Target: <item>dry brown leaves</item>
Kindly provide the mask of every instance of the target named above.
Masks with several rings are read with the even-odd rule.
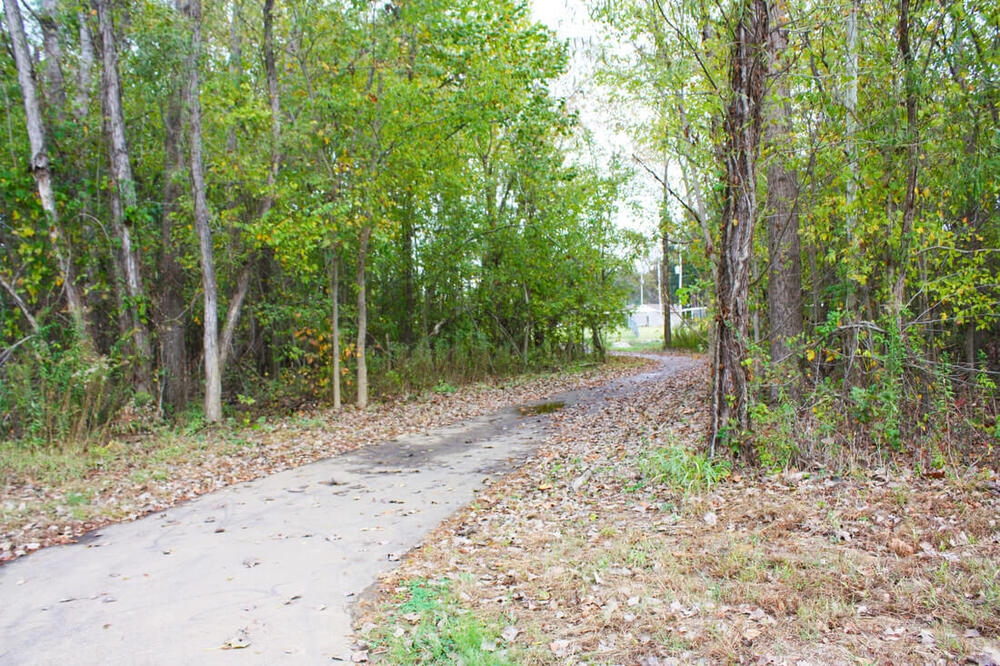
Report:
[[[645,364],[615,358],[611,363],[577,372],[521,377],[492,384],[467,385],[450,394],[427,393],[416,400],[376,404],[366,411],[349,407],[338,413],[327,409],[300,413],[295,417],[277,420],[256,428],[208,430],[196,436],[175,435],[160,439],[133,437],[108,444],[109,460],[99,462],[81,479],[69,479],[61,483],[40,483],[26,473],[12,479],[7,472],[0,500],[0,563],[47,546],[72,542],[80,535],[111,522],[131,520],[226,486],[292,468],[405,434],[439,427],[492,412],[510,405],[536,401],[555,393],[598,384],[639,372]]]
[[[636,462],[650,443],[668,434],[682,441],[698,442],[706,429],[706,370],[701,366],[640,387],[640,395],[609,396],[598,410],[569,409],[556,417],[557,425],[534,461],[482,493],[477,502],[443,526],[382,585],[389,592],[410,578],[451,579],[464,606],[502,625],[517,628],[518,663],[674,664],[691,663],[825,664],[830,663],[990,663],[1000,652],[1000,502],[995,471],[979,471],[958,479],[924,478],[903,469],[844,477],[794,471],[761,479],[736,476],[706,493],[684,496],[666,489],[643,487]],[[383,622],[391,602],[387,596],[363,611],[361,622]]]

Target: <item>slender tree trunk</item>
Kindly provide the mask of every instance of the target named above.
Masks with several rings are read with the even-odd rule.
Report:
[[[898,32],[898,46],[904,68],[904,87],[906,118],[905,134],[907,154],[907,174],[901,225],[899,233],[899,247],[889,265],[890,313],[897,332],[902,332],[902,312],[904,304],[906,281],[906,267],[909,257],[909,240],[915,221],[919,160],[919,133],[917,123],[917,96],[913,56],[909,37],[910,21],[910,0],[900,0]]]
[[[270,157],[270,165],[268,173],[267,188],[261,212],[261,217],[265,216],[273,206],[278,172],[280,163],[280,103],[278,82],[273,42],[273,10],[274,0],[265,0],[263,10],[264,42],[263,46],[266,77],[271,118]]]
[[[366,408],[368,404],[368,380],[366,354],[367,316],[366,281],[366,268],[368,249],[372,229],[371,225],[366,225],[362,231],[359,241],[359,249],[357,275],[357,320],[358,326],[356,350],[357,360],[357,404],[359,408]]]
[[[789,342],[802,334],[801,267],[801,250],[799,234],[799,189],[797,172],[785,165],[792,150],[787,150],[792,130],[792,111],[788,100],[789,90],[786,79],[782,76],[776,87],[778,102],[769,106],[765,140],[773,150],[766,170],[767,186],[767,210],[769,261],[768,276],[768,299],[771,361],[777,366],[785,363],[793,352]],[[771,33],[769,48],[772,72],[780,72],[782,55],[788,45],[787,34],[783,26],[775,26]]]
[[[668,181],[669,173],[669,163],[664,152],[663,187],[661,206],[661,220],[660,227],[661,237],[660,298],[663,317],[663,332],[664,336],[663,349],[668,350],[672,345],[671,315],[670,276],[670,226]]]
[[[49,236],[52,244],[67,300],[67,306],[78,338],[90,349],[94,349],[94,343],[86,324],[86,313],[75,284],[75,274],[65,235],[62,230],[56,206],[43,120],[32,70],[32,63],[28,50],[18,0],[4,0],[5,15],[26,115],[26,122],[31,154],[29,162],[29,168],[35,180],[42,208],[47,219]]]
[[[664,350],[670,349],[672,345],[672,327],[671,314],[672,300],[670,292],[670,272],[672,268],[670,261],[670,243],[668,234],[665,229],[661,236],[661,272],[660,279],[661,283],[660,288],[663,313]]]
[[[730,57],[730,97],[725,116],[725,141],[723,153],[726,175],[724,205],[721,219],[717,278],[715,356],[713,371],[713,446],[724,438],[740,443],[740,454],[749,460],[753,455],[753,448],[748,436],[750,431],[750,371],[747,341],[750,331],[749,291],[753,252],[754,226],[758,211],[757,192],[757,170],[767,72],[765,49],[768,33],[769,8],[766,0],[746,0],[741,6]]]
[[[196,231],[198,235],[204,299],[204,323],[203,336],[205,379],[205,394],[204,405],[206,421],[211,423],[220,421],[222,417],[221,400],[221,368],[219,356],[218,325],[218,304],[212,233],[210,227],[210,214],[207,203],[204,176],[200,97],[201,22],[201,0],[178,0],[179,9],[190,20],[191,44],[187,70],[188,80],[185,92],[190,128],[190,167]]]
[[[340,256],[339,247],[335,246],[329,264],[329,289],[332,306],[331,322],[332,336],[332,394],[333,406],[335,410],[341,410],[341,371],[339,313],[339,302],[340,280],[339,274],[340,262]]]
[[[233,349],[233,341],[241,310],[248,292],[252,273],[252,263],[247,263],[240,272],[235,291],[230,299],[219,347],[219,362],[220,372],[225,369],[228,360]]]
[[[402,227],[401,249],[404,263],[403,308],[400,324],[400,336],[404,344],[408,347],[412,346],[414,341],[414,328],[413,324],[416,307],[414,284],[414,251],[413,210],[412,202],[409,200]]]
[[[161,223],[161,236],[162,252],[159,264],[159,276],[161,285],[159,335],[164,386],[163,391],[165,402],[176,410],[186,407],[189,395],[189,384],[184,324],[183,320],[185,305],[183,290],[184,280],[184,271],[178,260],[176,244],[173,237],[175,220],[180,208],[178,202],[183,190],[180,180],[184,170],[184,159],[182,150],[183,96],[181,80],[177,80],[168,100],[164,120],[165,141],[163,204]]]
[[[137,249],[133,243],[131,226],[138,204],[126,136],[114,27],[109,0],[95,0],[101,37],[103,65],[102,76],[102,101],[105,113],[106,136],[113,183],[111,200],[113,229],[120,246],[119,251],[128,297],[127,304],[135,353],[134,372],[138,391],[150,392],[152,387],[152,351],[148,333],[142,313],[148,303],[142,281]]]

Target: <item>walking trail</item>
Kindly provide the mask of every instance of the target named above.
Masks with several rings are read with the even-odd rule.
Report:
[[[133,522],[105,527],[71,545],[48,548],[0,568],[0,664],[330,663],[334,660],[351,661],[351,606],[361,593],[448,516],[474,499],[476,491],[526,461],[541,441],[549,422],[544,410],[512,406],[501,411],[416,435],[410,435],[247,483],[240,484]],[[650,356],[660,362],[653,370],[595,387],[551,396],[550,402],[594,408],[609,397],[641,392],[642,386],[692,362],[684,358]]]

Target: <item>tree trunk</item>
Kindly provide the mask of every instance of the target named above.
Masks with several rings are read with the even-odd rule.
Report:
[[[666,350],[670,349],[672,345],[672,327],[671,314],[672,300],[670,292],[670,272],[672,269],[670,262],[670,243],[668,234],[665,229],[661,236],[661,272],[660,277],[661,307],[663,311],[663,326],[664,340],[663,349]]]
[[[400,324],[400,336],[402,341],[408,348],[413,345],[415,336],[413,323],[416,307],[414,284],[414,245],[413,210],[412,201],[408,201],[402,228],[401,248],[404,263],[403,308]]]
[[[86,118],[90,103],[92,84],[92,75],[94,60],[93,44],[86,13],[78,10],[77,17],[79,28],[79,39],[80,43],[78,61],[76,96],[74,100],[74,115],[77,123],[82,123]]]
[[[917,124],[917,96],[913,56],[909,36],[909,16],[910,4],[909,0],[900,0],[898,32],[898,46],[904,68],[904,85],[906,120],[905,132],[907,153],[907,170],[906,185],[899,238],[899,247],[889,265],[890,314],[897,333],[901,333],[906,281],[906,267],[909,257],[909,240],[914,224],[916,212],[916,202],[919,161],[919,134]]]
[[[176,410],[184,409],[189,396],[189,384],[184,324],[185,301],[183,292],[184,280],[184,271],[178,260],[177,248],[173,238],[175,218],[179,211],[178,201],[182,192],[180,177],[184,170],[184,159],[181,147],[183,114],[182,83],[178,79],[175,89],[171,91],[164,118],[164,171],[163,204],[161,223],[161,236],[162,252],[159,264],[159,276],[161,285],[159,335],[163,376],[163,393],[165,402]]]
[[[58,36],[58,25],[56,17],[57,9],[56,0],[42,0],[38,17],[43,36],[43,45],[45,53],[46,85],[46,93],[48,105],[58,120],[62,119],[66,101],[64,79],[61,67],[61,49]]]
[[[332,305],[331,323],[332,333],[332,394],[333,406],[336,411],[341,409],[341,370],[339,316],[339,286],[340,282],[339,273],[340,258],[339,253],[339,248],[335,246],[329,265],[329,288]]]
[[[205,388],[204,408],[206,422],[213,423],[222,419],[221,398],[221,372],[218,339],[217,287],[213,251],[213,241],[210,225],[210,214],[207,203],[204,177],[201,112],[200,101],[201,15],[201,0],[178,0],[179,9],[190,20],[191,46],[187,64],[188,82],[186,89],[186,103],[189,115],[190,137],[190,165],[195,227],[199,240],[200,260],[202,271],[204,314],[203,343],[204,350]]]
[[[78,338],[90,349],[94,349],[94,343],[86,325],[86,314],[75,284],[75,275],[65,235],[62,231],[56,205],[48,154],[46,146],[44,124],[34,79],[21,16],[17,0],[4,0],[5,14],[26,115],[26,122],[31,154],[29,162],[29,168],[35,180],[41,204],[47,220],[49,233],[66,296],[67,306]]]
[[[769,8],[766,0],[746,0],[741,7],[730,57],[730,96],[725,115],[725,142],[723,148],[726,176],[724,203],[721,220],[716,282],[716,308],[715,362],[713,369],[713,449],[718,442],[738,443],[742,457],[753,458],[753,448],[749,438],[751,425],[749,409],[751,380],[747,342],[750,324],[749,301],[750,274],[753,255],[754,226],[757,215],[757,169],[767,71],[764,49],[767,41]]]
[[[788,100],[789,90],[787,82],[783,77],[776,87],[778,102],[769,106],[765,140],[772,149],[770,162],[766,168],[769,265],[768,270],[768,299],[771,361],[776,366],[784,364],[793,352],[789,342],[801,334],[803,329],[801,291],[801,256],[799,232],[799,189],[797,172],[785,165],[792,151],[788,149],[792,131],[792,111]],[[772,73],[781,71],[780,59],[788,44],[787,34],[783,26],[775,26],[771,33],[769,52]]]
[[[276,184],[280,161],[280,104],[278,82],[273,43],[273,10],[274,0],[265,0],[263,10],[264,41],[263,45],[265,66],[271,121],[270,165],[267,180],[267,189],[261,211],[261,217],[265,216],[272,208],[274,201]]]
[[[367,316],[366,283],[366,266],[369,240],[373,229],[370,225],[366,225],[360,235],[357,275],[357,320],[358,326],[356,350],[357,360],[357,404],[359,408],[366,408],[368,404],[368,382],[366,356]]]
[[[134,371],[137,391],[150,393],[152,386],[152,352],[148,333],[142,313],[147,303],[141,276],[137,250],[133,244],[131,226],[138,204],[126,136],[114,28],[109,0],[95,0],[101,37],[103,66],[102,75],[102,102],[105,114],[106,137],[113,184],[111,193],[112,225],[115,236],[120,245],[119,255],[123,270],[128,298],[126,305],[129,315],[135,354]]]
[[[663,332],[664,336],[663,349],[667,350],[672,346],[671,313],[671,298],[669,289],[670,283],[670,239],[669,192],[668,188],[669,164],[664,152],[663,189],[661,207],[661,238],[660,299],[663,318]]]
[[[219,348],[219,362],[220,372],[224,370],[233,348],[233,341],[241,310],[249,288],[252,271],[252,264],[248,262],[242,269],[238,277],[235,291],[231,297],[225,320]]]

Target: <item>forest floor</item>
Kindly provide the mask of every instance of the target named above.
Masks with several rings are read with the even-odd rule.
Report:
[[[645,477],[657,447],[696,445],[706,430],[709,411],[703,400],[708,368],[698,362],[608,398],[598,406],[581,403],[553,415],[553,426],[532,461],[478,495],[477,501],[445,523],[395,571],[385,575],[356,618],[356,660],[395,663],[538,664],[639,664],[643,666],[696,663],[820,664],[999,663],[1000,657],[1000,491],[996,470],[968,467],[923,476],[904,458],[886,459],[875,470],[792,470],[769,476],[734,475],[715,486],[683,490]]]
[[[421,432],[488,414],[510,405],[532,402],[569,389],[603,384],[615,378],[640,372],[649,362],[630,358],[615,358],[605,366],[583,365],[561,372],[526,375],[425,393],[410,399],[377,403],[365,411],[347,407],[339,413],[328,409],[303,410],[290,417],[191,430],[163,428],[155,432],[113,437],[103,444],[64,450],[25,450],[17,444],[0,444],[0,562],[8,561],[51,545],[71,543],[90,531],[110,523],[132,520],[222,488],[289,469],[409,433]]]

